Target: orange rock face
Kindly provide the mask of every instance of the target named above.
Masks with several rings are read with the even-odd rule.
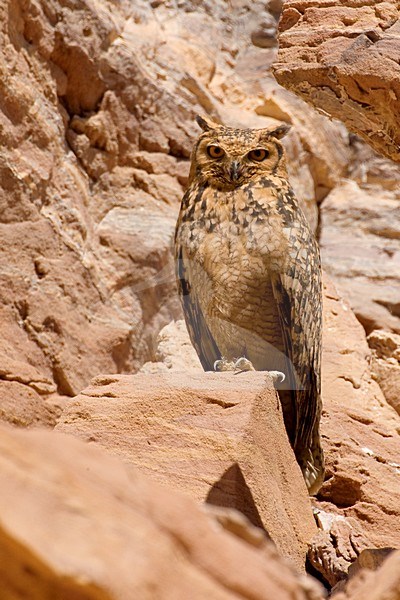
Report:
[[[248,523],[232,515],[215,519],[208,515],[187,496],[165,488],[144,476],[139,470],[130,468],[96,448],[65,435],[43,432],[18,432],[1,425],[0,434],[0,514],[0,572],[2,597],[6,600],[23,596],[45,600],[57,598],[79,598],[83,600],[174,599],[184,598],[222,600],[269,600],[297,598],[301,600],[322,600],[318,585],[309,578],[300,577],[280,559],[271,543]]]
[[[287,438],[277,397],[271,383],[263,373],[204,373],[200,371],[187,374],[176,372],[148,375],[101,377],[68,404],[57,426],[57,430],[73,434],[87,441],[96,442],[165,485],[179,488],[199,501],[240,510],[253,524],[266,530],[282,555],[291,558],[299,569],[303,568],[308,544],[317,531],[305,485]]]
[[[400,14],[398,4],[395,0],[373,2],[348,0],[337,4],[332,2],[309,0],[288,0],[284,4],[279,27],[279,53],[274,66],[275,76],[280,83],[332,117],[339,119],[352,131],[360,135],[378,151],[396,161],[400,161],[400,131],[398,125],[400,110],[399,64],[400,46],[398,35]]]
[[[363,188],[352,181],[347,181],[336,187],[323,201],[320,208],[321,227],[320,244],[323,264],[327,272],[333,278],[340,293],[348,299],[358,319],[363,325],[368,334],[376,328],[396,332],[400,332],[400,318],[398,308],[400,293],[400,281],[398,277],[400,264],[400,220],[400,205],[395,193],[389,190],[383,190],[376,186]]]
[[[301,571],[309,541],[309,560],[329,586],[348,599],[395,600],[399,555],[393,551],[373,573],[364,551],[400,546],[399,422],[398,407],[399,258],[398,197],[400,166],[372,153],[341,124],[331,121],[275,82],[269,70],[277,55],[276,24],[281,0],[241,2],[207,1],[67,2],[61,0],[11,0],[0,5],[3,28],[0,34],[0,419],[9,423],[0,429],[0,600],[72,598],[108,600],[214,598],[322,600],[321,590],[313,580],[299,578],[265,540],[265,529],[283,554]],[[287,441],[276,397],[261,375],[204,375],[181,322],[162,327],[182,315],[175,293],[171,246],[179,202],[186,183],[189,153],[198,131],[193,116],[205,112],[229,125],[263,127],[283,121],[293,126],[285,141],[292,184],[320,241],[325,269],[339,288],[326,287],[322,431],[328,477],[314,506],[318,535],[303,482]],[[337,116],[386,155],[398,160],[398,6],[393,2],[286,1],[283,8],[276,73],[281,82],[329,115]],[[52,428],[57,425],[90,443],[47,432],[14,432],[11,426]],[[354,563],[364,570],[345,585],[349,566]],[[94,447],[97,443],[124,460],[125,465]],[[169,489],[171,485],[190,495],[191,499]],[[116,376],[141,370],[138,376]]]
[[[335,600],[363,600],[368,598],[368,600],[399,600],[400,596],[400,551],[392,553],[383,563],[381,567],[376,571],[367,567],[363,568],[357,576],[349,582],[344,591],[340,591],[332,596]]]
[[[368,337],[368,342],[372,350],[372,373],[374,377],[379,384],[389,404],[400,414],[400,336],[392,333],[380,330],[375,330]]]
[[[171,259],[172,238],[179,203],[187,179],[189,153],[198,131],[193,117],[204,110],[232,125],[263,127],[282,120],[296,124],[287,141],[291,167],[291,179],[315,228],[318,220],[315,199],[334,187],[347,168],[349,152],[347,133],[280,89],[268,71],[275,52],[275,19],[261,1],[231,7],[228,15],[224,1],[206,7],[190,2],[179,10],[165,2],[133,3],[83,2],[73,7],[57,0],[4,2],[1,19],[11,25],[0,33],[0,115],[3,159],[0,174],[1,293],[0,358],[34,367],[39,378],[50,382],[52,390],[36,392],[41,396],[73,396],[89,383],[90,378],[102,372],[132,372],[154,357],[155,338],[162,327],[180,314]],[[313,142],[307,137],[312,130],[325,132]]]
[[[324,323],[322,395],[324,408],[321,427],[326,455],[327,478],[318,496],[321,509],[356,519],[372,547],[400,547],[400,531],[398,524],[400,513],[400,423],[397,413],[387,404],[380,388],[371,376],[371,352],[362,333],[362,328],[347,305],[328,284],[325,293],[325,319]]]

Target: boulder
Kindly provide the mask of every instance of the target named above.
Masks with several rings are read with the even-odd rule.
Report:
[[[322,386],[323,410],[321,425],[322,437],[326,460],[326,479],[318,495],[316,506],[325,511],[355,519],[360,526],[360,530],[367,539],[370,547],[382,548],[388,546],[400,548],[400,530],[398,526],[400,515],[400,418],[394,409],[388,405],[380,388],[371,373],[371,353],[360,325],[346,302],[341,299],[332,285],[326,280],[325,286],[324,311]]]
[[[387,552],[375,554],[375,560],[372,560],[353,577],[344,589],[332,594],[332,599],[337,600],[399,600],[400,596],[400,551],[390,552],[389,557]],[[375,565],[381,563],[381,565],[375,572]],[[376,561],[377,556],[381,557]],[[371,552],[368,556],[371,557]]]
[[[319,585],[309,577],[297,575],[289,565],[279,557],[271,542],[235,511],[220,517],[210,516],[189,497],[155,483],[135,468],[129,467],[97,448],[65,435],[42,431],[17,431],[2,425],[0,431],[0,574],[2,599],[25,597],[52,600],[56,598],[78,598],[84,600],[172,599],[251,600],[288,600],[295,597],[301,600],[323,600]]]
[[[326,480],[313,504],[320,532],[312,541],[308,560],[330,586],[346,578],[349,567],[366,548],[400,547],[400,531],[398,527],[400,499],[400,420],[393,408],[388,405],[374,374],[373,351],[369,348],[363,328],[350,308],[349,303],[342,299],[329,279],[324,277],[324,312],[322,382],[323,411],[321,425],[322,442],[325,452],[327,468]],[[184,365],[194,374],[198,367],[182,321],[170,325],[161,332],[159,358],[165,361],[146,365],[146,372],[157,371],[172,373]],[[384,342],[397,357],[392,336]]]
[[[400,202],[392,190],[384,190],[375,186],[363,189],[353,181],[346,181],[341,185],[336,187],[323,201],[320,208],[320,243],[323,266],[334,281],[341,294],[348,299],[353,310],[368,334],[374,329],[384,329],[400,332],[399,298],[400,294]]]
[[[92,385],[67,404],[56,429],[100,445],[165,485],[181,489],[194,499],[214,505],[239,509],[255,525],[264,529],[276,545],[282,555],[290,558],[299,569],[303,569],[308,543],[317,531],[304,481],[288,441],[277,396],[267,375],[260,372],[235,373],[192,372],[142,373],[131,376],[100,376],[93,381]]]
[[[341,120],[352,131],[360,135],[378,151],[396,161],[400,161],[400,130],[398,125],[400,110],[400,96],[399,77],[400,73],[399,6],[395,0],[381,0],[372,3],[367,1],[347,0],[338,4],[324,1],[306,0],[287,0],[284,4],[279,26],[279,51],[274,67],[274,73],[278,82],[330,116]]]
[[[373,376],[379,384],[383,392],[388,403],[400,414],[400,335],[385,331],[379,330],[374,330],[368,337],[368,343],[372,351],[372,359],[371,368]]]

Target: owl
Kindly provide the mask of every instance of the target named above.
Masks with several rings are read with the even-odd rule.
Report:
[[[324,475],[324,459],[320,441],[319,426],[321,410],[321,376],[320,372],[322,311],[321,268],[318,246],[290,185],[285,164],[285,154],[281,139],[289,130],[287,124],[265,129],[240,129],[224,126],[204,117],[196,117],[202,132],[193,148],[188,186],[182,201],[175,234],[175,247],[178,288],[188,331],[204,370],[254,370],[274,372],[287,433],[310,494],[315,494],[322,484]]]

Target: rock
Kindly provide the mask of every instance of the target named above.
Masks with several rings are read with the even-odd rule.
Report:
[[[323,410],[321,428],[327,466],[327,477],[314,505],[319,514],[327,514],[328,524],[323,533],[313,542],[311,560],[317,570],[332,584],[345,576],[349,566],[365,547],[400,547],[400,534],[397,524],[400,514],[400,421],[398,415],[387,403],[371,369],[372,353],[367,343],[362,326],[355,317],[348,303],[341,298],[331,282],[325,276],[324,291],[324,315],[322,381]],[[147,363],[146,371],[158,370],[171,371],[183,368],[188,351],[189,340],[182,321],[166,329],[173,336],[166,347],[172,350],[165,352],[165,363]],[[186,363],[188,369],[195,369],[192,353]]]
[[[276,39],[276,30],[277,24],[275,19],[271,16],[259,24],[257,28],[252,31],[251,36],[251,40],[254,46],[262,48],[269,48],[275,46],[277,42]]]
[[[354,134],[350,134],[351,161],[349,165],[349,177],[357,183],[361,188],[376,190],[380,193],[380,188],[393,191],[393,197],[398,198],[397,191],[400,184],[400,165],[374,151],[372,147]]]
[[[140,372],[147,373],[151,373],[173,371],[193,371],[203,372],[202,366],[195,350],[190,341],[184,320],[178,320],[170,323],[161,330],[156,340],[157,348],[155,352],[155,361],[151,361],[147,362],[141,367]]]
[[[400,532],[398,525],[400,514],[400,419],[394,409],[387,404],[381,390],[371,374],[371,353],[360,325],[347,303],[340,298],[331,284],[325,282],[325,289],[323,343],[323,369],[322,386],[323,412],[321,424],[322,438],[326,459],[326,479],[318,495],[317,507],[325,511],[356,519],[371,548],[400,547]]]
[[[348,133],[342,125],[336,122],[332,123],[301,100],[282,88],[266,83],[263,91],[263,95],[255,109],[256,113],[260,115],[269,116],[293,125],[293,129],[285,139],[288,156],[289,176],[294,188],[300,199],[309,206],[321,201],[331,189],[338,185],[346,174],[351,155],[349,146]],[[311,182],[313,186],[312,192],[308,191],[304,184]],[[303,173],[308,170],[308,177]]]
[[[349,570],[363,554],[369,543],[362,531],[359,523],[353,518],[347,518],[340,515],[336,515],[317,510],[315,514],[317,523],[320,530],[311,543],[308,555],[308,559],[315,570],[322,575],[323,579],[332,587],[347,578]]]
[[[367,343],[362,326],[355,317],[348,303],[339,296],[331,282],[325,276],[324,291],[324,321],[322,381],[323,411],[321,429],[327,465],[327,479],[314,503],[318,522],[325,520],[320,532],[311,543],[309,561],[331,586],[346,578],[349,567],[365,548],[400,547],[400,535],[398,526],[400,499],[400,421],[394,410],[388,406],[380,388],[375,380],[373,354]],[[173,337],[169,340],[172,356],[167,351],[164,355],[171,371],[182,368],[187,354],[188,337],[182,321],[166,329]],[[396,353],[396,335],[372,334],[370,342],[382,354]],[[186,364],[193,369],[190,358]],[[155,363],[157,369],[164,363]]]
[[[400,286],[399,276],[400,262],[400,229],[398,224],[400,215],[400,203],[391,191],[386,191],[376,187],[361,189],[355,182],[347,181],[332,191],[322,203],[320,211],[320,242],[322,261],[326,271],[334,280],[339,290],[349,301],[357,317],[369,334],[373,329],[385,329],[400,332],[400,317],[399,308]]]
[[[9,381],[0,381],[0,420],[21,427],[28,427],[40,425],[44,426],[53,427],[56,423],[61,411],[60,407],[54,405],[29,386],[14,380]]]
[[[390,548],[383,548],[379,549],[369,548],[363,550],[359,555],[357,559],[351,566],[349,570],[349,575],[353,577],[363,569],[375,571],[383,564],[386,559],[396,549]]]
[[[260,81],[278,89],[269,72],[266,54],[271,62],[274,49],[254,47],[250,34],[274,25],[267,3],[260,1],[235,4],[228,13],[222,0],[212,3],[185,2],[178,6],[170,2],[95,3],[84,0],[73,7],[57,0],[28,0],[4,6],[4,20],[11,25],[0,34],[1,111],[3,163],[0,172],[0,233],[2,238],[0,310],[2,314],[0,352],[21,364],[21,378],[28,367],[36,369],[36,379],[54,387],[59,398],[76,395],[99,372],[134,372],[154,357],[155,339],[162,327],[182,314],[176,298],[171,251],[174,224],[187,176],[189,154],[198,131],[194,114],[205,111],[232,124],[237,120],[243,125],[267,126],[276,120],[265,111],[254,112],[265,96]],[[304,204],[315,227],[317,222],[314,189],[319,188],[319,175],[308,166],[314,155],[302,138],[293,133],[293,178],[305,196]],[[270,9],[276,12],[280,2],[270,2]],[[10,347],[8,340],[18,340],[18,349]],[[339,143],[338,157],[346,144]],[[329,156],[330,166],[339,161]]]
[[[249,523],[241,523],[242,532],[247,530],[247,534],[231,533],[186,496],[157,484],[132,467],[128,468],[96,447],[64,435],[41,431],[22,432],[1,426],[0,431],[0,516],[0,572],[3,598],[34,597],[46,600],[63,597],[96,600],[125,600],[129,598],[182,598],[226,600],[240,598],[244,600],[288,600],[295,597],[301,600],[322,600],[321,588],[309,577],[299,577],[277,554],[271,543],[260,535]]]
[[[400,596],[399,594],[400,584],[400,550],[392,553],[384,559],[382,566],[375,572],[368,569],[362,569],[355,577],[350,580],[345,589],[333,594],[332,597],[335,600],[370,600],[398,600]]]
[[[388,403],[400,414],[400,335],[380,330],[375,330],[368,337],[368,343],[372,351],[372,360],[371,367],[372,375],[379,384],[383,392]]]
[[[303,568],[308,543],[316,532],[306,487],[287,438],[276,394],[265,373],[209,373],[191,371],[187,374],[183,372],[157,373],[151,376],[145,373],[129,376],[106,376],[95,379],[90,386],[69,403],[62,415],[56,429],[99,444],[162,483],[183,490],[196,500],[219,506],[236,508],[246,515],[253,524],[266,530],[282,555],[291,558],[299,570]]]
[[[396,161],[400,161],[399,100],[398,82],[400,71],[398,60],[400,56],[399,25],[399,4],[393,0],[370,3],[347,0],[339,5],[311,0],[288,0],[284,5],[279,27],[279,52],[274,68],[274,74],[279,83],[297,94],[325,113],[344,122],[351,131],[360,135],[378,151]]]

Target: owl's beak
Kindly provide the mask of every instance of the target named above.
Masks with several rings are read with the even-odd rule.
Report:
[[[240,161],[238,160],[233,160],[230,166],[230,177],[232,181],[236,181],[239,179],[240,173]]]

